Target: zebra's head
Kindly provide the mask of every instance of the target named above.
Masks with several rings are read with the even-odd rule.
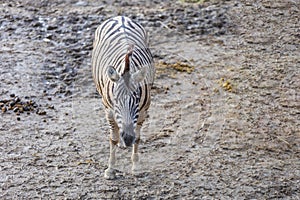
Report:
[[[131,74],[129,70],[124,72],[122,75],[118,74],[114,67],[110,66],[107,71],[108,78],[114,83],[113,90],[113,95],[114,109],[115,119],[119,128],[120,134],[120,139],[121,145],[126,146],[130,146],[135,143],[136,135],[136,131],[135,131],[139,114],[139,106],[141,95],[139,84],[141,82],[145,79],[146,73],[145,67]]]

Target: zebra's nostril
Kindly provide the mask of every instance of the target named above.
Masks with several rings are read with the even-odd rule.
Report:
[[[123,130],[120,134],[122,138],[124,137],[125,133]]]

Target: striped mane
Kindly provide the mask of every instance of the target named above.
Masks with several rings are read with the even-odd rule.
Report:
[[[134,45],[130,45],[128,49],[128,51],[126,55],[125,56],[125,66],[124,71],[122,75],[126,74],[125,73],[130,71],[130,58],[128,57],[131,57],[133,52]]]

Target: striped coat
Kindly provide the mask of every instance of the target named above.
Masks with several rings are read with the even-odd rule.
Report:
[[[106,116],[111,128],[111,146],[119,144],[127,146],[135,145],[133,151],[137,151],[137,145],[140,137],[139,133],[147,111],[150,105],[150,90],[154,80],[155,70],[151,53],[148,46],[148,40],[146,32],[143,27],[139,24],[126,17],[120,16],[107,20],[98,27],[95,33],[95,38],[93,46],[92,59],[92,65],[93,77],[96,87],[102,98],[106,111]],[[111,148],[111,155],[110,160],[114,160],[114,153]],[[106,176],[111,176],[110,172],[106,171]],[[114,164],[110,161],[108,170],[111,170],[109,166]],[[136,152],[133,152],[133,157]]]

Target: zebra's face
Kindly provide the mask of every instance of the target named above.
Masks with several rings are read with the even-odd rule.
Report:
[[[114,82],[113,97],[114,107],[114,111],[115,119],[118,125],[120,132],[120,137],[121,145],[126,146],[130,146],[135,143],[136,135],[135,131],[138,118],[139,114],[139,110],[140,94],[139,83],[144,80],[146,74],[144,68],[132,74],[128,71],[121,75],[120,76],[113,67],[109,67],[107,73],[110,80]]]

